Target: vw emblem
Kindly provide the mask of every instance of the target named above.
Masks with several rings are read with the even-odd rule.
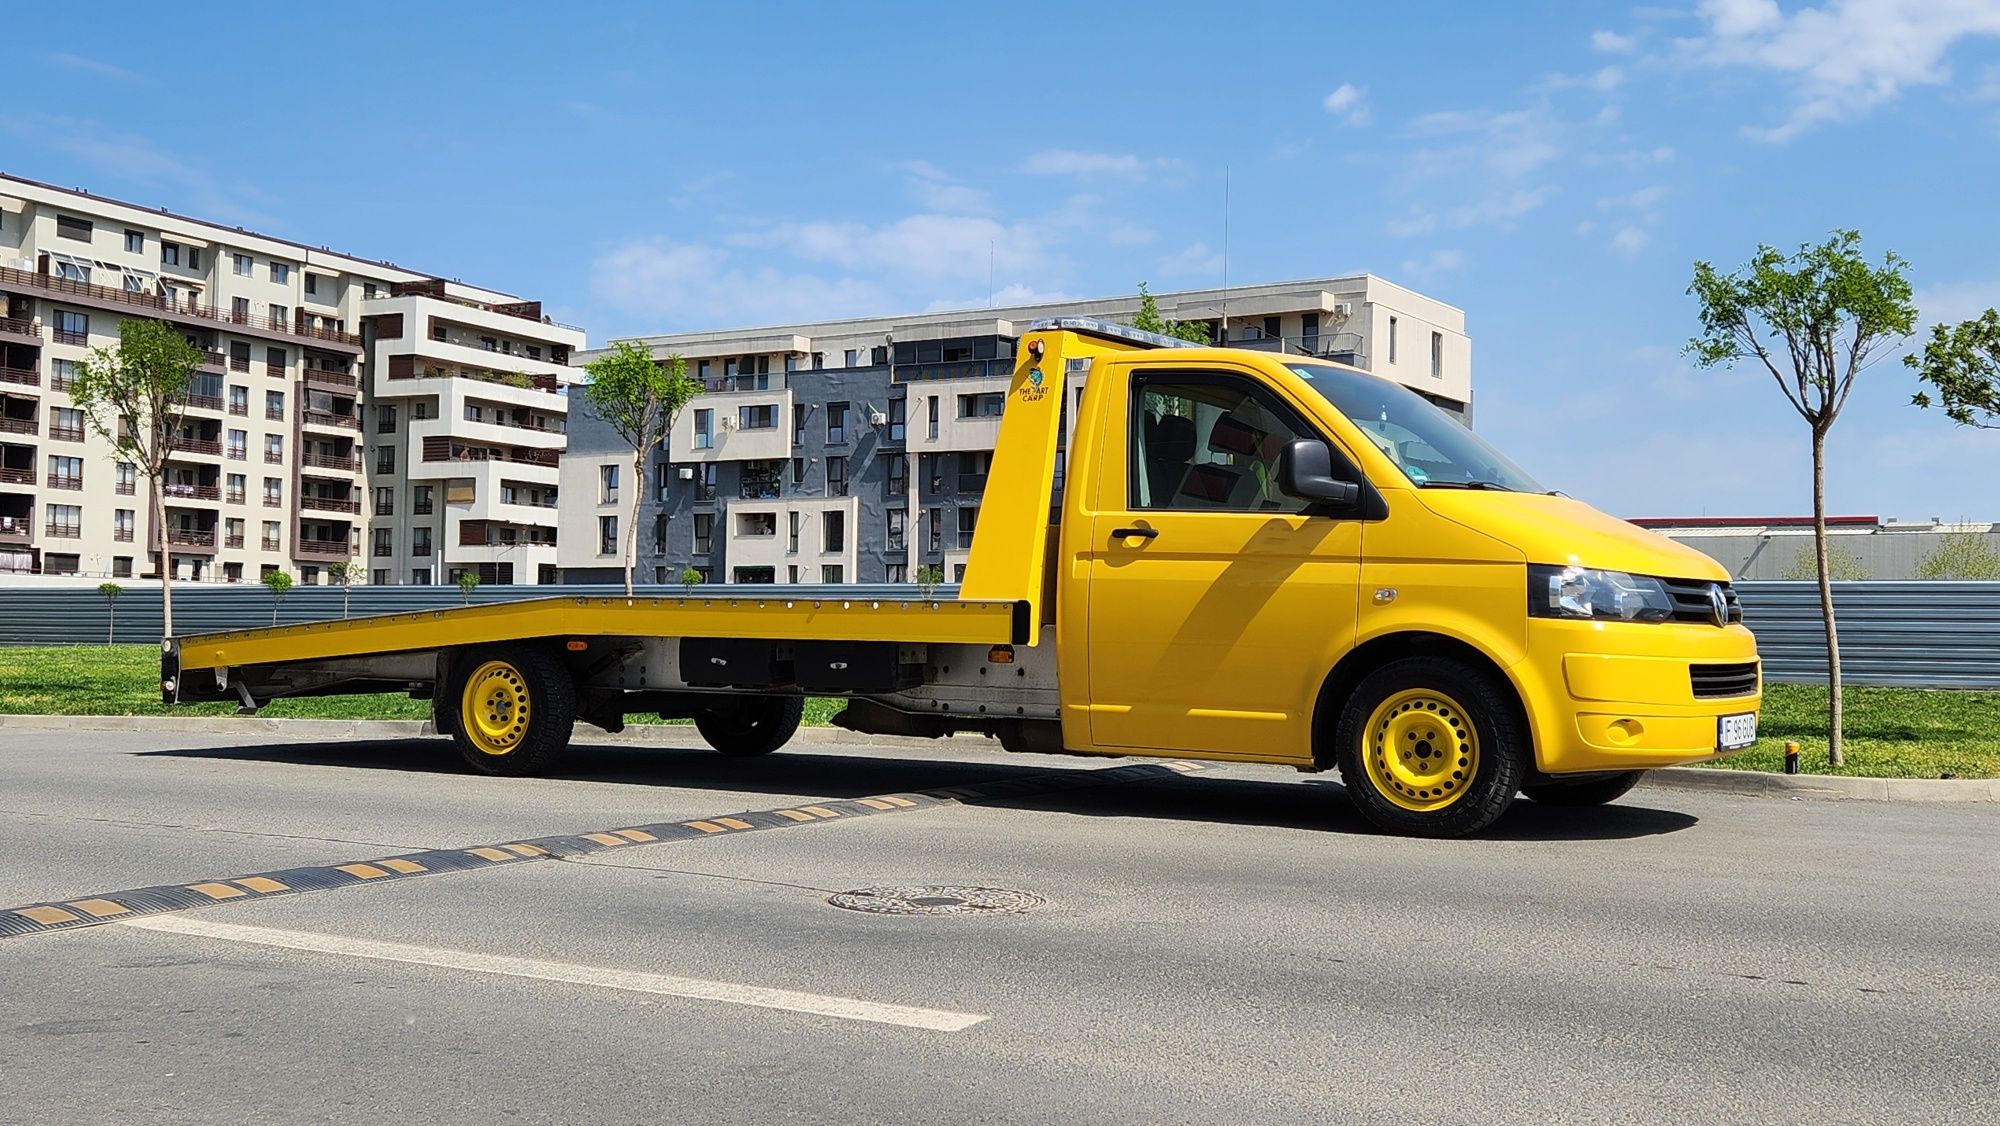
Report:
[[[1711,615],[1714,624],[1721,626],[1727,626],[1729,619],[1729,611],[1727,599],[1724,589],[1720,585],[1711,584],[1708,589],[1708,596]]]

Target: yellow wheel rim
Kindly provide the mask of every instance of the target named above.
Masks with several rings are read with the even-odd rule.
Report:
[[[1376,707],[1366,726],[1362,756],[1368,781],[1380,795],[1401,808],[1417,812],[1436,812],[1449,808],[1464,797],[1479,766],[1478,736],[1462,707],[1449,696],[1431,689],[1413,689],[1395,693]]]
[[[501,756],[514,752],[525,736],[531,716],[529,695],[522,673],[505,661],[489,661],[476,668],[465,682],[461,700],[461,727],[469,742],[483,754]]]

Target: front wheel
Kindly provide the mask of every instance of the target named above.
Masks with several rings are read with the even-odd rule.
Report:
[[[444,698],[456,703],[453,739],[466,763],[484,774],[524,775],[542,772],[565,752],[572,734],[576,711],[575,687],[566,668],[544,651],[529,647],[487,647],[467,652],[456,662]]]
[[[1360,814],[1381,828],[1401,834],[1441,838],[1467,835],[1489,826],[1509,806],[1525,773],[1528,747],[1507,686],[1490,673],[1453,658],[1409,657],[1391,662],[1363,679],[1347,702],[1336,729],[1336,762],[1347,792]]]
[[[1644,771],[1629,771],[1611,775],[1580,780],[1554,780],[1522,786],[1523,795],[1541,804],[1566,807],[1586,807],[1607,804],[1623,796],[1642,780]]]
[[[802,721],[804,702],[803,696],[752,696],[728,701],[695,717],[694,724],[705,741],[715,750],[726,756],[747,757],[769,754],[781,748],[793,737]]]

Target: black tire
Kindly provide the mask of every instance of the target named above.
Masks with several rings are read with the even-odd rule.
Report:
[[[1608,804],[1622,797],[1641,781],[1645,772],[1636,770],[1611,775],[1580,780],[1554,780],[1522,786],[1523,795],[1541,804],[1565,807],[1586,807]]]
[[[752,696],[726,702],[695,716],[694,723],[704,740],[719,753],[732,757],[751,757],[769,754],[782,748],[795,734],[803,718],[804,696]]]
[[[1421,656],[1394,660],[1364,678],[1345,703],[1335,730],[1335,761],[1350,799],[1365,819],[1394,834],[1440,838],[1460,837],[1489,827],[1511,803],[1526,772],[1531,751],[1510,687],[1490,672],[1452,658]],[[1387,752],[1389,734],[1400,728],[1408,744],[1400,766],[1378,752],[1373,773],[1364,762],[1364,750]],[[1432,695],[1444,703],[1427,707],[1422,699]],[[1402,696],[1413,703],[1395,703]]]
[[[546,651],[526,646],[493,646],[469,650],[456,656],[441,704],[449,709],[454,742],[464,760],[476,771],[493,775],[522,776],[544,772],[567,751],[576,717],[576,692],[568,670]],[[525,720],[491,737],[483,735],[479,725],[467,723],[467,708],[487,706],[486,698],[468,699],[468,693],[480,691],[480,683],[490,677],[501,683],[487,686],[501,694],[526,700]],[[488,707],[487,716],[497,726],[511,713],[495,707]]]

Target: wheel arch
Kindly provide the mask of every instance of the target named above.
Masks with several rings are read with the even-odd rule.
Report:
[[[1531,772],[1536,764],[1535,735],[1521,686],[1507,670],[1477,646],[1461,638],[1433,631],[1405,630],[1376,636],[1351,650],[1338,661],[1323,682],[1315,702],[1311,728],[1313,755],[1316,769],[1331,769],[1335,763],[1334,734],[1342,711],[1364,677],[1394,660],[1415,656],[1449,657],[1489,673],[1507,689],[1507,696],[1528,746],[1526,765]]]

